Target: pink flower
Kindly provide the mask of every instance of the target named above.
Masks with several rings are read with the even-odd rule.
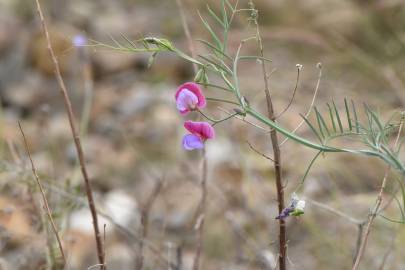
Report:
[[[205,122],[199,122],[187,121],[184,123],[184,127],[192,134],[188,134],[183,137],[183,147],[187,150],[200,149],[204,147],[204,143],[207,139],[211,139],[215,137],[215,131],[214,129],[209,123]]]
[[[195,110],[198,108],[204,108],[206,105],[206,101],[201,89],[199,85],[195,83],[191,82],[187,82],[180,86],[177,90],[175,96],[177,108],[180,112],[180,113],[184,115],[191,111]]]

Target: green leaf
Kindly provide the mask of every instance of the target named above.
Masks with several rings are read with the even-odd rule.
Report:
[[[329,110],[329,114],[333,128],[335,133],[337,132],[336,126],[333,114],[332,109],[329,103],[327,103],[328,109]]]
[[[400,207],[401,212],[402,216],[402,219],[405,220],[405,189],[404,185],[400,179],[396,178],[394,178],[398,181],[402,195],[402,204],[403,204],[402,208]]]
[[[368,107],[369,106],[365,104],[366,108],[368,109],[370,113],[372,118],[377,125],[378,128],[381,133],[384,133],[384,127],[380,120],[380,117],[372,110]]]
[[[229,8],[234,14],[235,10],[235,9],[228,0],[225,0],[225,2]]]
[[[123,48],[123,47],[110,33],[109,35],[110,39],[115,43],[118,48]]]
[[[324,129],[328,135],[329,137],[330,135],[330,133],[328,128],[322,116],[319,112],[316,106],[314,108],[315,110],[318,123],[321,133],[322,135],[323,133],[322,129],[323,130]]]
[[[194,78],[194,82],[198,83],[198,84],[203,82],[203,78],[205,73],[205,69],[204,68],[200,68],[197,72]]]
[[[352,108],[354,116],[356,131],[358,133],[360,133],[359,126],[359,124],[356,110],[355,105],[353,100],[351,100],[352,106]]]
[[[337,120],[339,127],[341,133],[345,132],[343,131],[343,127],[340,117],[338,110],[334,101],[332,101],[332,102],[334,109]]]
[[[225,87],[213,84],[200,82],[197,82],[198,84],[208,87],[216,88],[230,92],[233,92],[233,90]]]
[[[347,119],[350,132],[351,130],[352,132],[352,126],[350,114],[348,105],[347,100],[348,99],[344,98],[345,109],[346,111]]]
[[[208,4],[206,6],[208,11],[213,18],[224,28],[226,28],[226,26],[222,20],[216,15],[214,11],[212,11],[212,10]]]
[[[212,49],[213,50],[215,51],[213,52],[219,53],[219,54],[224,56],[228,59],[232,61],[233,59],[218,48],[214,46],[214,45],[207,41],[200,39],[195,39],[198,41],[204,44],[208,47]]]
[[[227,12],[225,4],[225,0],[222,0],[221,3],[221,11],[223,19],[223,22],[225,26],[224,27],[224,28],[228,28],[229,26],[229,24]]]
[[[299,216],[303,215],[304,213],[304,211],[296,209],[290,214],[290,215],[298,217]]]
[[[137,49],[137,48],[136,44],[132,41],[126,36],[123,34],[121,34],[121,36],[132,48]]]
[[[239,59],[242,60],[252,60],[250,59],[256,60],[260,60],[270,62],[271,62],[273,61],[269,59],[264,57],[258,56],[240,56]]]
[[[158,52],[154,52],[149,58],[148,60],[147,69],[149,69],[153,64],[158,54]]]
[[[204,19],[198,11],[198,14],[203,23],[205,27],[208,31],[215,42],[219,48],[222,48],[222,44],[220,40],[206,20],[204,20]]]
[[[215,59],[220,63],[221,63],[221,65],[227,69],[230,73],[232,76],[232,72],[233,72],[224,61],[222,57],[221,59],[218,55],[214,54],[212,54],[208,55]]]
[[[210,101],[221,102],[235,105],[239,106],[240,104],[236,102],[222,99],[218,98],[207,97],[206,100]]]
[[[175,51],[175,48],[169,40],[161,38],[149,37],[145,37],[143,40],[147,43],[145,44],[150,44],[154,45],[159,48],[163,50]]]
[[[311,129],[313,132],[317,137],[321,143],[323,142],[321,137],[318,133],[316,129],[314,127],[310,122],[304,115],[300,114],[300,115]]]
[[[225,66],[223,66],[223,65],[216,62],[210,59],[209,58],[202,55],[197,55],[201,58],[212,65],[218,69],[220,69],[226,73],[228,75],[232,75],[232,70],[231,70]]]
[[[373,146],[377,146],[375,130],[374,129],[373,119],[367,105],[364,103],[363,102],[364,109],[368,122],[368,128],[369,138],[371,141]]]

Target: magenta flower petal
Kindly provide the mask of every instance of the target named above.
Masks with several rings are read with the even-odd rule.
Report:
[[[191,110],[189,109],[194,109],[197,105],[198,101],[198,97],[192,92],[189,90],[184,88],[178,95],[176,101],[177,109],[181,112],[179,113],[185,114]]]
[[[206,100],[199,85],[195,83],[191,82],[187,82],[180,86],[177,90],[175,94],[176,103],[181,104],[181,108],[185,107],[182,105],[187,105],[189,106],[184,109],[179,109],[179,106],[178,108],[182,114],[185,114],[194,109],[196,108],[194,107],[203,108],[206,106]],[[194,102],[190,104],[188,103],[184,103],[184,100],[187,96],[188,100],[186,101],[190,101],[190,98],[191,97],[190,92],[195,95],[197,99],[196,101],[193,96],[193,98],[191,101]]]
[[[188,134],[183,137],[183,141],[182,143],[184,148],[187,150],[202,149],[204,146],[204,144],[202,140],[199,136],[192,134]]]
[[[214,129],[209,123],[205,122],[199,122],[187,121],[184,123],[184,127],[191,133],[198,136],[204,140],[209,139],[211,139],[215,137],[215,131]]]

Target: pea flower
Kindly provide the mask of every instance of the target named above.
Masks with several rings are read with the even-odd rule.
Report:
[[[201,149],[204,147],[204,143],[207,139],[211,139],[215,137],[215,131],[214,129],[209,123],[205,122],[199,122],[187,121],[184,123],[184,127],[192,134],[188,134],[183,137],[183,142],[182,140],[183,147],[187,150]]]
[[[304,210],[306,202],[304,201],[306,200],[300,200],[296,193],[293,193],[291,199],[290,206],[283,209],[281,213],[275,218],[278,219],[284,219],[291,215],[292,216],[299,216],[303,214],[304,214]]]
[[[206,105],[206,100],[199,85],[195,83],[191,82],[187,82],[180,86],[176,91],[175,96],[177,108],[183,116],[189,112],[195,110],[198,108],[204,108]]]
[[[84,36],[79,34],[79,35],[74,36],[72,40],[73,45],[76,47],[82,47],[86,45],[87,43],[87,38]]]
[[[304,214],[304,210],[306,202],[303,200],[299,200],[296,205],[294,211],[290,214],[294,216],[299,216],[303,214]]]

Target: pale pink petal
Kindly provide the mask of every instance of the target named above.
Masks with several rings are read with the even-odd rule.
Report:
[[[186,89],[190,91],[196,95],[198,100],[197,105],[200,108],[204,108],[206,105],[206,100],[199,85],[193,82],[188,82],[178,87],[178,88],[175,95],[176,102],[177,101],[179,94],[183,91],[181,90]]]
[[[183,88],[179,93],[176,100],[177,109],[182,113],[186,113],[192,109],[197,105],[198,101],[198,99],[196,95],[192,92],[187,89]]]

